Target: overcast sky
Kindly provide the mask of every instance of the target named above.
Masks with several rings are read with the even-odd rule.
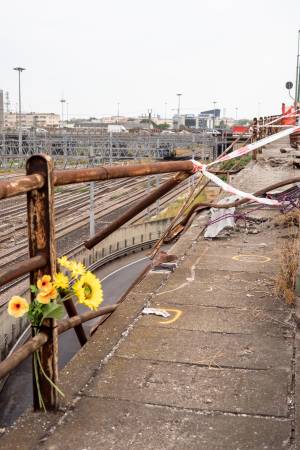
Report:
[[[0,88],[10,93],[11,108],[16,109],[18,94],[17,73],[11,70],[16,66],[22,66],[27,69],[22,75],[22,107],[23,111],[48,112],[60,112],[60,99],[63,94],[69,104],[69,115],[83,117],[116,114],[118,101],[120,105],[120,114],[141,114],[151,108],[153,112],[163,115],[166,102],[168,116],[172,116],[177,105],[176,93],[182,93],[182,113],[193,113],[212,108],[214,100],[222,110],[226,107],[226,115],[235,117],[235,108],[238,107],[238,117],[253,117],[259,110],[263,114],[279,113],[281,101],[289,101],[284,82],[295,79],[297,44],[297,31],[300,27],[300,0],[206,0],[52,0],[48,1],[28,0],[10,0],[1,3],[0,40],[0,58],[1,63]]]

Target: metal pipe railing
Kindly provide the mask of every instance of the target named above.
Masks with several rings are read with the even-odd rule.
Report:
[[[11,181],[0,181],[0,199],[27,193],[29,252],[30,258],[16,264],[8,270],[3,271],[0,275],[0,285],[4,284],[30,272],[30,284],[36,284],[37,278],[44,274],[54,275],[56,268],[56,249],[54,231],[54,185],[63,185],[84,182],[106,180],[115,178],[132,177],[176,172],[176,175],[138,202],[109,227],[105,231],[108,235],[132,217],[169,191],[193,173],[193,161],[174,161],[126,166],[114,166],[72,170],[54,171],[51,158],[46,155],[34,155],[29,158],[26,164],[27,175]],[[55,385],[58,380],[58,334],[70,328],[74,328],[82,346],[87,340],[81,324],[85,321],[113,311],[115,306],[107,307],[78,316],[74,303],[70,299],[65,305],[70,318],[58,323],[51,319],[46,321],[43,325],[43,331],[31,339],[0,364],[0,378],[5,376],[14,368],[35,351],[40,351],[40,359],[44,371]],[[49,384],[39,369],[40,389],[47,409],[56,409],[58,405],[57,393]],[[39,410],[36,388],[34,388],[34,408]],[[94,239],[98,239],[97,235]]]
[[[25,274],[42,268],[47,265],[47,257],[44,255],[37,255],[37,256],[30,258],[14,264],[13,266],[6,270],[0,273],[0,286],[1,286],[15,279],[16,279]]]
[[[37,173],[35,174],[19,177],[11,181],[0,181],[0,199],[12,197],[26,193],[33,190],[42,188],[45,182],[45,178],[40,174]]]
[[[194,167],[191,160],[185,161],[173,161],[132,165],[126,166],[122,165],[106,166],[84,169],[66,170],[54,171],[54,185],[58,186],[76,183],[95,181],[107,180],[116,178],[135,177],[157,174],[169,173],[182,171],[183,172],[192,172]]]
[[[159,198],[166,194],[183,181],[191,175],[191,173],[178,173],[173,177],[169,180],[164,183],[158,188],[154,190],[150,193],[146,195],[139,201],[134,204],[134,205],[112,222],[104,227],[98,232],[90,239],[84,242],[84,244],[87,249],[91,249],[97,244],[117,229],[119,228],[135,216],[152,204]]]
[[[4,360],[5,361],[0,362],[0,379],[5,377],[28,357],[48,342],[50,337],[49,332],[49,327],[42,327],[43,331],[40,332],[35,336],[31,338],[17,350]],[[57,328],[57,333],[60,334],[85,322],[100,316],[112,313],[116,309],[118,305],[114,304],[100,308],[96,311],[89,311],[80,315],[77,315],[71,318],[63,320],[60,322]]]

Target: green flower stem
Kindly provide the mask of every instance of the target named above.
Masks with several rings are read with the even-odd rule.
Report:
[[[45,404],[44,403],[40,389],[39,380],[38,369],[37,364],[38,354],[37,352],[39,351],[35,351],[33,356],[34,356],[33,360],[35,379],[38,397],[39,405],[40,409],[41,408],[46,412]]]
[[[39,354],[37,354],[37,358],[39,365],[41,371],[43,375],[54,389],[63,397],[65,397],[64,393],[60,390],[56,384],[48,377],[43,368],[40,359]]]

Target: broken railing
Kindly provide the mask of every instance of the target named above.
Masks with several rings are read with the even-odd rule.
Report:
[[[299,110],[297,110],[297,115],[278,115],[259,117],[260,118],[255,117],[252,122],[252,140],[256,141],[273,134],[278,132],[281,128],[288,127],[296,124],[296,120],[295,117],[299,116]],[[297,149],[300,145],[300,132],[295,132],[289,136],[291,146]],[[253,153],[254,159],[256,159],[256,152]],[[257,152],[261,152],[261,148],[260,150]]]
[[[56,252],[54,206],[54,187],[84,182],[101,181],[118,178],[146,176],[155,174],[176,173],[159,187],[147,194],[113,222],[85,242],[86,248],[90,249],[110,234],[178,185],[193,174],[193,161],[176,161],[141,164],[126,166],[119,165],[95,167],[84,169],[54,171],[52,159],[46,155],[33,155],[26,162],[26,176],[19,177],[11,181],[0,181],[0,200],[27,193],[27,201],[28,233],[29,247],[29,258],[20,262],[16,262],[12,267],[0,273],[0,286],[12,281],[25,274],[30,273],[30,284],[36,284],[38,278],[45,274],[53,276],[56,271]],[[82,323],[102,315],[106,315],[116,310],[117,304],[100,308],[96,311],[90,311],[78,316],[74,302],[70,299],[64,302],[69,318],[58,322],[52,319],[47,320],[39,333],[30,339],[23,345],[0,363],[0,379],[4,378],[26,358],[39,349],[42,368],[39,373],[41,393],[47,410],[54,410],[58,408],[58,401],[57,392],[43,375],[43,371],[55,385],[58,381],[58,335],[73,327],[82,346],[87,340]],[[36,388],[34,388],[34,394],[33,403],[36,410],[40,409]]]

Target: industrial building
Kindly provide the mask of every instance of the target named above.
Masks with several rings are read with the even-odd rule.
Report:
[[[181,116],[175,115],[173,118],[173,127],[176,128],[185,127],[195,129],[210,129],[216,127],[216,122],[218,123],[220,119],[220,113],[221,113],[220,109],[213,109],[211,110],[203,111],[198,114],[191,114],[179,115]]]
[[[29,113],[21,113],[21,128],[52,128],[59,127],[60,123],[60,115],[53,113],[38,113],[33,112]],[[19,125],[19,114],[14,112],[4,112],[4,128],[13,129],[17,128]],[[1,120],[1,105],[0,107],[0,122]],[[0,105],[1,103],[1,93],[0,95]]]

